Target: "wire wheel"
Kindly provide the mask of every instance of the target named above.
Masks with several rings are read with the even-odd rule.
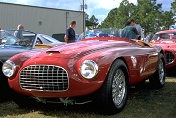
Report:
[[[126,85],[125,76],[122,70],[120,69],[118,69],[114,77],[112,85],[112,96],[114,104],[117,106],[121,104],[124,98],[124,97],[126,90],[126,86],[125,88]]]
[[[158,67],[159,65],[158,69],[159,67],[158,71],[159,75],[159,80],[162,85],[164,85],[165,81],[164,80],[165,74],[163,62],[160,58],[159,64]]]
[[[154,75],[149,78],[150,83],[153,88],[158,88],[156,89],[161,88],[164,86],[165,82],[165,77],[166,73],[165,66],[164,58],[163,54],[160,54],[159,57],[157,68],[156,73],[155,71]]]

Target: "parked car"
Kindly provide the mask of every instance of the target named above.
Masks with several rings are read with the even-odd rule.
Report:
[[[64,43],[58,41],[53,38],[43,34],[37,34],[30,31],[23,30],[22,32],[23,36],[23,39],[19,39],[14,36],[14,32],[18,30],[1,30],[0,33],[0,79],[0,87],[4,86],[6,87],[8,83],[7,80],[7,78],[3,75],[2,71],[2,67],[3,63],[11,57],[19,53],[25,52],[33,50],[45,49],[64,44]]]
[[[53,34],[52,37],[61,42],[65,42],[64,36],[66,35],[63,33],[59,33],[61,34]]]
[[[45,51],[35,51],[22,53],[12,57],[3,64],[3,73],[9,78],[8,81],[11,88],[17,92],[13,97],[14,101],[21,107],[25,107],[33,105],[31,98],[36,98],[36,100],[46,103],[52,102],[53,103],[74,104],[83,104],[92,101],[96,101],[101,106],[100,108],[104,113],[113,114],[121,111],[124,107],[127,101],[128,95],[128,89],[130,85],[134,85],[144,80],[149,79],[152,86],[159,88],[164,86],[165,80],[165,61],[161,47],[151,45],[147,42],[116,37],[114,36],[120,36],[115,30],[95,30],[90,32],[97,36],[95,38],[84,38],[91,34],[89,31],[84,33],[85,34],[80,41],[49,49]],[[100,31],[101,33],[107,35],[100,35]]]
[[[152,39],[151,42],[154,45],[161,46],[163,49],[166,56],[166,68],[170,68],[176,66],[176,30],[167,30],[165,31],[161,31],[156,33]]]
[[[59,41],[47,35],[43,34],[37,34],[37,37],[36,44],[45,44],[54,46],[58,46],[64,44],[66,43],[64,43]],[[24,38],[27,39],[28,38],[30,40],[35,39],[35,34],[24,34]]]
[[[61,42],[65,42],[64,36],[65,38],[65,33],[61,33],[59,34],[53,34],[52,37]],[[78,34],[75,34],[76,42],[79,36]]]

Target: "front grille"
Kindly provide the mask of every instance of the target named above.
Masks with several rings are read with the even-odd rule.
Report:
[[[174,60],[174,54],[173,53],[169,51],[165,51],[166,57],[166,64],[171,64]]]
[[[27,90],[45,91],[65,91],[67,90],[69,86],[69,82],[68,75],[66,71],[66,70],[61,67],[52,65],[31,65],[26,67],[25,67],[21,70],[19,78],[20,78],[19,80],[21,88]]]

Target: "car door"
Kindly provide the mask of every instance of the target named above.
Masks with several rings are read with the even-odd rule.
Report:
[[[148,59],[150,64],[149,69],[149,73],[151,74],[156,71],[156,69],[158,62],[158,54],[160,53],[157,52],[157,48],[153,47],[151,48],[150,48],[148,56]]]
[[[145,57],[144,55],[144,60],[145,62],[143,66],[143,67],[140,68],[145,68],[145,71],[144,71],[147,76],[149,76],[153,73],[155,72],[157,66],[158,58],[158,53],[156,48],[155,47],[143,46],[140,48],[143,49],[144,53]]]
[[[143,80],[147,78],[155,71],[158,58],[158,54],[156,49],[152,47],[143,45],[144,46],[140,46],[136,49],[132,51],[134,52],[133,55],[131,57],[132,64],[134,68],[136,71],[136,80],[134,81],[139,81]]]

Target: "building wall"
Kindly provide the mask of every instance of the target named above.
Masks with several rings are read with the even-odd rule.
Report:
[[[30,6],[24,5],[20,5],[8,3],[1,3],[0,1],[0,25],[1,29],[16,29],[17,25],[20,24],[24,25],[24,28],[27,30],[33,31],[33,32],[46,34],[51,36],[52,34],[65,33],[66,26],[68,27],[70,23],[71,20],[76,20],[77,24],[77,25],[75,29],[76,34],[81,34],[83,30],[83,26],[82,12],[78,11],[64,10],[47,8]]]

